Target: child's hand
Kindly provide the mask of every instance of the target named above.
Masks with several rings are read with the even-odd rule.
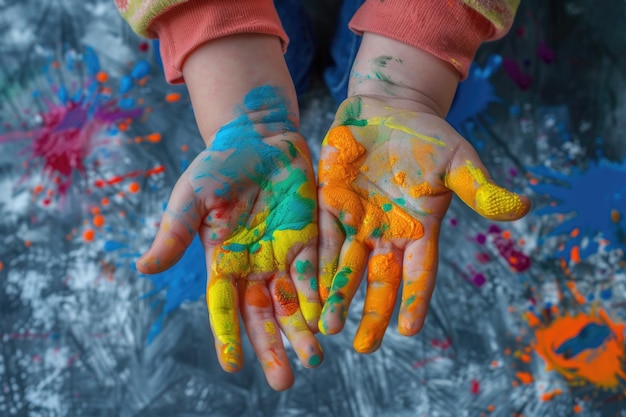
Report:
[[[320,311],[316,277],[316,255],[317,231],[315,190],[312,169],[305,141],[292,127],[278,121],[280,116],[276,115],[276,126],[261,124],[265,132],[257,127],[248,115],[243,115],[219,130],[206,150],[200,153],[176,184],[152,247],[137,263],[143,273],[156,273],[168,268],[177,261],[197,231],[206,250],[206,260],[209,270],[207,302],[219,360],[225,371],[239,371],[243,362],[238,314],[240,312],[254,348],[272,386],[281,389],[292,378],[280,331],[284,332],[304,366],[311,367],[318,364],[322,354],[314,335]],[[268,109],[258,119],[274,117]]]
[[[319,326],[323,333],[331,334],[339,332],[343,327],[349,305],[358,288],[367,266],[367,291],[362,319],[354,341],[354,348],[361,353],[371,353],[379,347],[392,314],[401,280],[404,284],[398,325],[400,334],[415,335],[423,325],[429,301],[434,288],[438,261],[438,240],[440,224],[449,206],[453,192],[480,215],[493,220],[515,220],[525,215],[530,207],[529,200],[495,185],[472,146],[442,119],[446,103],[437,107],[437,101],[402,83],[391,83],[392,78],[377,71],[389,69],[390,56],[382,56],[355,67],[364,70],[351,85],[351,96],[339,106],[335,121],[324,140],[319,168],[320,240],[320,293],[324,304]],[[402,74],[402,69],[390,68],[391,75]],[[364,44],[367,49],[373,45],[365,36]],[[397,66],[408,60],[397,59]],[[372,76],[362,76],[369,70]]]

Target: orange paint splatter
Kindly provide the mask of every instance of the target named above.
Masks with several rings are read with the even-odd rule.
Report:
[[[574,405],[573,409],[574,413],[581,413],[583,410],[582,406],[579,404],[575,404],[577,405]]]
[[[617,223],[619,222],[621,217],[619,211],[615,209],[614,208],[611,212],[611,218],[612,222]]]
[[[42,192],[44,188],[43,187],[42,185],[39,185],[35,186],[33,192],[35,193],[33,194],[38,194]]]
[[[553,390],[553,391],[542,394],[541,399],[544,402],[550,401],[556,397],[557,396],[562,394],[562,390],[558,389]]]
[[[146,140],[153,143],[157,143],[161,141],[162,137],[163,136],[159,133],[157,131],[146,136]]]
[[[131,193],[135,193],[139,192],[141,188],[139,183],[135,182],[133,182],[128,185],[128,191]]]
[[[0,261],[0,270],[1,272],[4,268],[4,265],[2,261]]]
[[[580,232],[581,231],[577,228],[573,229],[570,233],[570,236],[574,238],[578,236]]]
[[[528,384],[532,383],[534,379],[532,374],[531,374],[527,372],[518,372],[517,371],[516,376],[522,384]]]
[[[101,83],[106,83],[104,82],[108,81],[108,75],[106,72],[102,71],[101,71],[97,73],[96,76],[97,81]]]
[[[165,101],[169,103],[171,103],[179,101],[181,97],[180,93],[174,92],[176,93],[170,93],[165,96]]]
[[[101,204],[104,206],[106,206],[110,204],[110,199],[105,197],[101,199]]]
[[[495,406],[493,405],[488,405],[487,410],[487,411],[491,412],[495,411]]]
[[[581,259],[580,254],[580,250],[579,246],[576,245],[572,247],[570,251],[570,257],[571,261],[575,264],[579,263]]]
[[[580,313],[576,316],[566,315],[555,320],[548,326],[536,330],[535,334],[536,340],[532,346],[540,357],[544,358],[548,370],[554,370],[561,374],[572,385],[583,383],[589,383],[605,389],[615,388],[626,376],[626,372],[622,369],[625,358],[624,351],[624,324],[615,324],[601,308],[590,314]],[[606,336],[600,346],[585,346],[589,341],[579,335],[584,328],[591,328],[601,332],[606,332]]]
[[[105,223],[105,220],[103,216],[101,215],[96,215],[93,219],[93,223],[95,227],[101,228]]]
[[[83,232],[83,238],[86,242],[90,242],[94,240],[95,236],[95,231],[92,229],[88,229]]]

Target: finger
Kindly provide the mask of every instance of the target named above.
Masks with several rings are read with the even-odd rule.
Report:
[[[318,366],[321,362],[323,357],[321,348],[317,340],[309,328],[300,310],[296,290],[291,279],[284,275],[278,275],[269,282],[269,289],[272,296],[272,300],[275,316],[279,324],[281,329],[293,347],[299,359],[304,366],[310,368]]]
[[[451,164],[451,169],[445,179],[445,185],[454,192],[469,206],[479,214],[488,219],[499,221],[509,221],[516,220],[527,214],[530,209],[530,201],[527,197],[519,195],[495,184],[487,170],[474,150],[467,143],[467,148],[460,149]]]
[[[369,252],[365,245],[361,242],[352,239],[346,241],[343,246],[338,265],[337,271],[333,278],[331,287],[328,298],[323,306],[319,324],[320,331],[324,334],[335,334],[342,330],[347,316],[348,308],[353,298],[357,291],[362,279]]]
[[[321,302],[325,303],[329,295],[333,278],[336,272],[341,248],[345,238],[344,234],[339,224],[333,215],[329,212],[322,209],[319,214],[319,230],[320,232],[318,250],[319,260],[319,291]],[[324,203],[320,202],[320,206]]]
[[[402,255],[396,251],[392,250],[373,254],[368,262],[367,289],[362,318],[353,343],[354,349],[361,353],[371,353],[379,348],[394,310],[398,290],[402,276]]]
[[[403,285],[401,305],[398,320],[398,329],[401,335],[410,336],[417,334],[423,327],[431,297],[435,286],[438,263],[438,252],[439,224],[435,223],[425,227],[423,237],[406,247],[403,263]]]
[[[200,206],[196,201],[193,190],[187,181],[180,179],[175,186],[170,197],[167,207],[162,217],[159,228],[150,249],[136,261],[137,269],[143,273],[152,274],[161,272],[169,268],[179,260],[191,242],[204,214]]]
[[[211,328],[214,336],[215,346],[219,362],[222,368],[228,372],[236,372],[240,370],[243,365],[243,355],[241,343],[238,314],[238,297],[234,278],[229,277],[221,273],[218,268],[212,267],[210,270],[206,297]],[[206,264],[213,265],[208,258]]]
[[[252,346],[262,366],[269,386],[278,391],[287,390],[293,383],[294,377],[283,344],[279,326],[275,319],[271,295],[263,280],[254,280],[250,281],[240,280],[238,286],[241,302],[241,309],[242,319]]]
[[[292,281],[298,297],[299,307],[303,317],[306,322],[309,329],[313,332],[318,332],[318,323],[321,311],[321,303],[320,303],[317,273],[317,246],[303,248],[295,258],[292,263],[290,272]]]

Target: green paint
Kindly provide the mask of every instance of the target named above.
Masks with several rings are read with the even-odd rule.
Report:
[[[376,58],[375,58],[372,60],[375,65],[377,65],[381,67],[385,67],[387,64],[387,62],[393,59],[391,56],[380,56]]]
[[[303,261],[298,260],[296,263],[296,271],[300,274],[304,274],[313,271],[313,266],[311,262],[309,260]]]
[[[353,272],[351,268],[349,267],[343,267],[336,275],[334,279],[333,280],[331,292],[337,289],[345,287],[349,282],[349,275]]]
[[[258,252],[261,248],[261,246],[259,242],[257,241],[258,242],[254,242],[250,247],[250,253],[254,254]]]
[[[311,290],[318,291],[318,280],[315,278],[310,278],[309,282]]]
[[[352,226],[348,225],[342,224],[343,228],[344,231],[347,236],[352,236],[356,234],[356,228]]]
[[[342,125],[347,126],[354,126],[363,127],[368,125],[367,120],[363,119],[347,118],[349,119],[345,119],[342,123]]]
[[[331,312],[334,312],[334,309],[333,305],[342,303],[344,299],[343,295],[338,293],[334,293],[327,298],[327,302],[331,307]]]
[[[294,158],[296,157],[298,153],[297,149],[291,141],[289,141],[285,140],[284,142],[286,142],[288,146],[291,157]]]
[[[416,299],[416,297],[415,295],[411,295],[405,302],[405,306],[407,307],[411,305]]]
[[[318,366],[321,362],[321,358],[317,355],[313,355],[313,356],[309,358],[308,364],[311,366]]]
[[[377,79],[387,82],[391,83],[392,82],[389,76],[382,72],[377,70],[375,70],[374,73]]]
[[[386,203],[382,205],[382,208],[384,212],[388,212],[392,210],[393,206],[391,203]]]
[[[399,198],[392,200],[397,204],[403,206],[407,203],[406,202],[404,198]]]

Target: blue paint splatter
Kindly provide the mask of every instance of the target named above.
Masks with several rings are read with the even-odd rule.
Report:
[[[592,163],[585,171],[576,167],[568,174],[560,173],[546,167],[529,168],[529,172],[537,176],[548,178],[564,185],[546,184],[538,184],[533,187],[535,193],[549,195],[557,204],[544,207],[535,211],[536,215],[551,214],[562,214],[575,213],[575,215],[557,226],[549,233],[549,237],[567,234],[576,228],[580,229],[578,236],[568,239],[563,250],[556,253],[568,259],[571,248],[576,245],[580,245],[585,237],[589,239],[589,243],[584,247],[580,247],[581,258],[585,258],[597,252],[600,244],[593,238],[599,235],[608,241],[607,250],[626,248],[626,235],[623,218],[626,213],[626,163],[616,164],[603,160],[598,163]],[[617,223],[612,220],[611,214],[614,209],[620,214],[620,219]]]
[[[154,289],[141,298],[150,298],[162,292],[165,292],[165,301],[161,313],[151,328],[148,335],[148,343],[151,343],[161,332],[163,323],[167,315],[179,308],[186,301],[194,302],[200,299],[206,293],[207,277],[207,272],[204,249],[201,244],[199,239],[196,235],[190,245],[186,250],[182,258],[173,266],[167,270],[158,274],[141,276],[148,279],[153,283]]]
[[[586,350],[600,347],[611,334],[611,332],[608,326],[602,324],[590,323],[583,328],[576,336],[566,341],[557,348],[555,352],[567,359],[572,358]]]

